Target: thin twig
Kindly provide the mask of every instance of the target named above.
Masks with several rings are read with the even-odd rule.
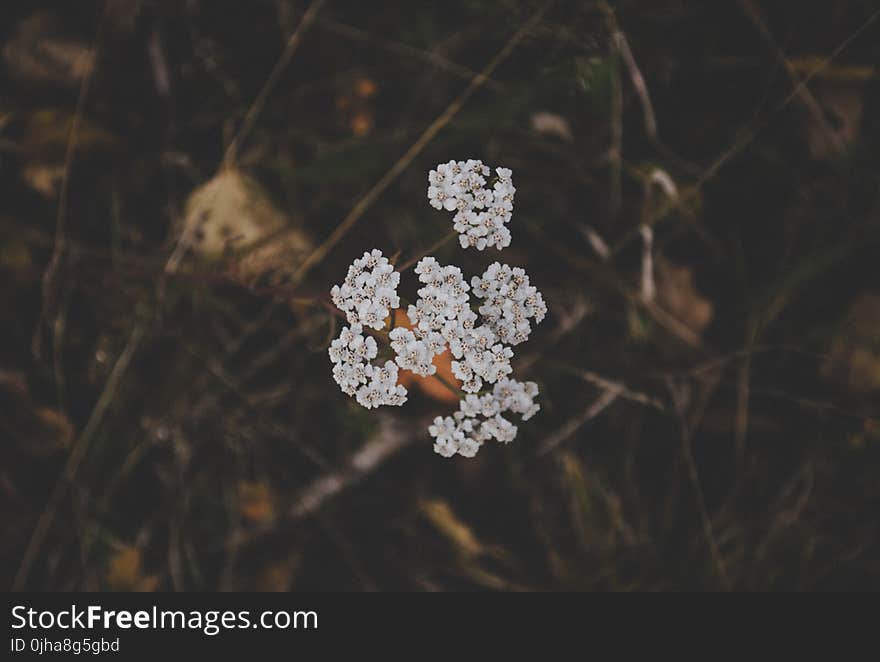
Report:
[[[587,422],[597,416],[615,401],[621,394],[620,388],[608,387],[579,415],[569,420],[558,430],[544,441],[539,448],[538,455],[542,456],[553,450],[566,441],[573,435]]]
[[[602,0],[600,7],[605,15],[611,37],[611,43],[628,70],[631,81],[642,106],[646,134],[652,139],[656,139],[657,131],[657,126],[653,107],[644,77],[635,60],[625,34],[621,29],[617,20],[615,12],[606,0]]]
[[[351,455],[341,468],[329,471],[312,482],[301,491],[287,511],[284,518],[287,524],[294,524],[317,513],[327,503],[351,488],[378,469],[398,453],[424,437],[424,425],[415,424],[411,421],[404,421],[385,414],[379,416],[379,427],[377,433],[369,438],[362,446]],[[273,523],[229,538],[227,545],[236,548],[253,543],[272,533],[278,523]]]
[[[683,398],[671,382],[669,386],[679,419],[681,432],[681,448],[688,475],[697,505],[703,529],[704,536],[721,586],[724,590],[730,590],[731,586],[725,563],[720,553],[714,533],[711,519],[708,512],[692,450],[692,433],[696,424],[688,421],[684,407]],[[701,414],[707,400],[704,396],[703,401],[696,411],[695,416]]]
[[[744,359],[739,366],[736,401],[736,412],[734,426],[735,465],[737,469],[737,477],[741,475],[744,465],[749,423],[750,384],[751,376],[752,350],[755,334],[755,324],[753,318],[747,322],[744,352],[746,352]]]
[[[300,265],[291,278],[294,285],[301,283],[306,274],[325,257],[362,217],[371,206],[436,136],[458,113],[471,96],[484,85],[495,70],[513,51],[517,44],[535,27],[552,4],[552,0],[546,3],[521,26],[495,56],[458,96],[449,105],[442,114],[433,121],[421,135],[385,174],[356,204],[325,241],[316,248]]]
[[[18,591],[24,587],[34,560],[53,524],[58,507],[68,488],[73,481],[82,462],[85,457],[94,434],[102,421],[137,350],[144,336],[145,330],[143,324],[138,324],[130,336],[125,348],[117,360],[82,433],[77,440],[72,449],[60,478],[56,483],[45,508],[31,536],[13,583],[13,590]]]
[[[612,221],[616,221],[619,214],[622,202],[623,119],[623,110],[624,104],[620,68],[620,57],[615,40],[611,40],[611,48],[612,54],[617,54],[616,58],[612,60],[610,114],[610,144],[608,154],[610,166],[610,186],[609,215]]]
[[[603,260],[608,260],[611,256],[610,250],[607,244],[600,234],[591,226],[586,224],[578,225],[578,228],[590,244],[596,254]]]
[[[369,440],[352,455],[342,469],[330,473],[318,479],[304,489],[288,511],[288,517],[292,520],[299,520],[314,513],[327,501],[350,487],[376,469],[391,457],[414,441],[417,437],[411,431],[414,427],[411,422],[402,422],[390,417],[383,417],[380,421],[380,431],[377,436]]]
[[[229,145],[224,156],[223,165],[228,168],[235,164],[241,145],[251,130],[269,95],[271,93],[301,42],[303,36],[315,19],[318,12],[325,0],[313,0],[303,15],[297,27],[290,36],[283,52],[270,74],[265,83],[246,114],[241,126]]]
[[[644,224],[640,228],[643,241],[642,253],[641,276],[641,296],[646,301],[651,301],[655,298],[656,288],[654,278],[653,255],[653,232],[650,225]]]
[[[830,125],[820,105],[806,85],[802,85],[798,75],[791,63],[777,44],[763,18],[760,10],[752,0],[740,0],[740,4],[750,20],[767,43],[773,50],[776,57],[782,64],[790,78],[794,87],[792,94],[798,97],[803,105],[823,132],[831,145],[838,153],[842,153],[845,147],[841,138]]]
[[[642,392],[637,391],[620,382],[608,378],[591,371],[586,371],[574,369],[570,371],[582,379],[603,389],[616,392],[619,397],[662,411],[666,411],[666,406],[658,399]]]
[[[84,114],[86,101],[97,69],[97,56],[94,66],[83,76],[74,113],[67,138],[64,166],[59,192],[53,252],[42,277],[42,314],[37,326],[33,341],[33,353],[39,359],[42,354],[42,345],[43,325],[52,317],[56,299],[55,288],[58,272],[66,247],[67,208],[71,171],[76,152],[78,135]],[[59,396],[59,408],[64,409],[62,352],[63,346],[58,334],[63,328],[63,321],[56,319],[52,323],[54,368]],[[93,49],[96,55],[102,42],[106,13],[103,9],[99,17]]]
[[[396,266],[396,269],[401,272],[405,271],[417,263],[424,257],[432,254],[438,250],[457,236],[459,232],[453,231],[440,239],[429,247],[400,266]]]

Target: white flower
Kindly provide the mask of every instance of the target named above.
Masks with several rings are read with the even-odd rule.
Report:
[[[521,414],[524,422],[540,409],[533,399],[538,395],[538,386],[533,382],[521,382],[503,377],[497,381],[492,393],[481,395],[470,394],[461,400],[458,411],[451,416],[435,418],[428,431],[435,440],[434,451],[447,458],[457,454],[467,457],[473,457],[484,442],[493,439],[506,444],[514,440],[518,431],[518,427],[502,415],[507,412]]]
[[[497,403],[500,410],[511,411],[522,415],[522,420],[527,421],[540,409],[540,405],[534,402],[534,398],[539,394],[537,385],[533,382],[521,382],[511,379],[502,379],[496,383],[493,392],[493,400]]]
[[[417,338],[412,330],[401,327],[397,327],[391,331],[389,335],[391,348],[395,351],[396,355],[395,361],[399,367],[413,372],[421,376],[433,375],[436,371],[436,366],[433,365],[434,352],[430,349],[427,343]]]
[[[360,336],[356,336],[349,345],[349,349],[356,358],[367,361],[374,359],[377,356],[378,350],[377,344],[374,338],[370,336],[366,337]]]
[[[397,384],[398,368],[393,362],[387,361],[383,367],[369,366],[368,371],[371,377],[370,382],[357,390],[356,396],[357,402],[368,409],[384,405],[401,406],[407,401],[407,390],[401,385]]]
[[[385,405],[400,406],[406,402],[407,394],[405,387],[397,384],[398,368],[393,362],[388,361],[382,366],[376,366],[369,363],[378,355],[378,348],[375,338],[363,335],[362,324],[353,324],[342,329],[339,336],[331,342],[328,353],[333,364],[333,376],[343,392],[356,398],[357,402],[368,409]]]
[[[378,249],[374,249],[353,262],[343,283],[335,286],[331,290],[331,300],[341,311],[345,312],[349,323],[359,323],[380,331],[384,326],[384,321],[392,309],[400,307],[400,300],[396,292],[400,279],[400,275]]]
[[[502,249],[510,245],[511,237],[506,225],[511,220],[515,191],[511,170],[506,168],[496,168],[497,177],[491,188],[486,187],[491,171],[480,160],[454,161],[438,165],[436,169],[429,172],[427,197],[431,206],[438,210],[455,211],[453,227],[459,234],[459,241],[462,248],[473,247],[481,251],[488,247]]]
[[[431,425],[428,429],[431,436],[435,438],[434,451],[445,457],[451,457],[458,452],[465,435],[457,426],[454,420],[450,417],[436,417]]]
[[[418,290],[419,297],[415,305],[410,305],[407,312],[408,317],[419,333],[442,330],[448,321],[463,319],[471,313],[469,305],[469,293],[470,288],[464,279],[460,269],[455,266],[440,266],[433,257],[425,257],[418,263],[415,270],[424,286]]]
[[[458,449],[458,453],[464,457],[471,458],[475,456],[482,444],[482,443],[475,440],[469,437],[465,437],[460,443]]]
[[[495,261],[481,277],[474,277],[471,282],[474,295],[484,300],[484,304],[478,309],[485,323],[497,334],[501,342],[514,345],[524,342],[529,336],[532,330],[530,318],[539,324],[546,316],[547,308],[541,294],[535,287],[530,285],[528,276],[523,269],[517,267],[513,268]]]

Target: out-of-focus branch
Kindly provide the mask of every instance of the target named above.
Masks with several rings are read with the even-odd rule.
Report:
[[[296,521],[314,513],[328,501],[342,493],[373,472],[398,452],[418,439],[426,436],[425,427],[387,415],[380,417],[378,433],[365,442],[346,462],[341,468],[317,479],[303,490],[287,512],[288,519]]]

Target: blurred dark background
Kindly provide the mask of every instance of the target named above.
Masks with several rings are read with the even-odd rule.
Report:
[[[390,2],[37,0],[0,3],[0,486],[2,586],[43,590],[820,590],[880,588],[880,112],[880,7],[875,0],[704,3],[690,0]],[[426,421],[455,408],[431,383],[412,387],[410,404],[394,411],[361,410],[332,380],[326,348],[339,326],[327,297],[354,257],[375,246],[404,264],[439,244],[433,255],[474,275],[496,260],[523,266],[549,303],[549,317],[517,352],[516,373],[540,384],[542,410],[509,446],[486,445],[473,461],[433,454]],[[426,172],[440,162],[469,157],[512,169],[518,190],[508,250],[465,253],[446,238],[452,222],[426,204]],[[416,290],[410,273],[401,289]]]

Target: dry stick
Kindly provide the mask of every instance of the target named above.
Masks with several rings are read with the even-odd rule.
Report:
[[[66,246],[66,215],[69,190],[70,174],[77,146],[77,138],[84,113],[86,100],[97,68],[97,57],[95,64],[82,79],[73,118],[71,122],[66,145],[65,159],[58,201],[54,247],[51,257],[42,278],[42,313],[33,339],[32,350],[37,359],[42,356],[41,343],[43,325],[50,315],[51,310],[54,306],[54,287],[60,265]],[[59,335],[64,327],[60,314],[53,324],[53,354],[56,388],[58,392],[58,405],[64,411],[64,383],[62,361],[62,347]],[[101,12],[95,37],[94,52],[97,54],[103,35],[105,12]]]
[[[634,58],[627,39],[617,21],[615,13],[607,1],[602,0],[600,7],[605,16],[611,37],[611,43],[627,67],[631,81],[642,106],[646,134],[652,139],[656,139],[657,126],[653,107],[644,77]]]
[[[717,545],[712,523],[706,504],[692,450],[692,433],[697,423],[689,423],[680,396],[670,383],[673,401],[680,419],[682,454],[684,458],[689,480],[696,500],[707,545],[721,585],[724,590],[730,590],[731,586],[726,567]],[[704,399],[693,418],[698,418],[708,401],[708,394]],[[715,389],[710,384],[710,391]]]
[[[594,401],[578,416],[568,421],[556,432],[544,441],[538,451],[538,455],[542,456],[553,450],[571,437],[584,424],[598,415],[614,402],[622,393],[622,387],[608,386],[598,398]]]
[[[411,425],[388,416],[380,419],[380,430],[377,436],[369,440],[352,455],[341,469],[330,473],[316,480],[303,490],[288,512],[288,518],[295,521],[314,513],[328,500],[348,488],[382,464],[396,453],[415,441],[416,437],[411,431]]]
[[[656,301],[644,299],[641,295],[626,289],[624,293],[630,301],[643,307],[646,312],[659,324],[684,343],[696,349],[707,349],[699,335],[683,322],[656,303]]]
[[[601,277],[616,291],[620,293],[635,305],[640,306],[659,324],[676,337],[686,344],[694,348],[703,350],[707,349],[699,335],[673,315],[662,308],[654,301],[644,299],[639,292],[626,285],[607,260],[596,262],[586,259],[579,253],[571,251],[566,245],[551,242],[552,247],[573,265],[588,270]],[[622,248],[621,244],[613,252]]]
[[[328,472],[314,480],[302,490],[282,518],[288,523],[295,523],[314,514],[326,503],[352,487],[381,466],[399,452],[421,439],[420,426],[415,426],[410,422],[398,419],[388,414],[379,414],[379,430],[347,459],[342,467]],[[252,544],[273,532],[275,525],[265,525],[258,529],[240,533],[231,537],[227,542],[227,546],[236,549],[245,545]]]
[[[655,297],[656,291],[656,287],[654,279],[653,254],[653,232],[649,224],[643,224],[640,229],[643,241],[641,273],[641,296],[646,301],[652,301]]]
[[[303,36],[315,19],[318,12],[325,0],[313,0],[303,15],[301,21],[289,38],[284,51],[274,67],[261,90],[246,114],[241,127],[229,145],[223,159],[223,166],[227,168],[232,167],[236,162],[240,146],[252,128],[269,95],[277,83],[298,47]]]
[[[16,591],[21,590],[27,580],[31,566],[53,523],[57,509],[69,485],[74,479],[88,449],[90,441],[102,420],[114,397],[124,375],[144,336],[144,326],[139,324],[131,334],[124,350],[117,360],[111,373],[82,433],[73,447],[63,471],[50,496],[47,504],[33,532],[14,580],[12,589]]]
[[[829,141],[838,153],[842,153],[845,147],[840,137],[831,127],[820,105],[806,86],[799,86],[800,81],[797,72],[777,44],[764,20],[758,7],[750,0],[740,0],[740,4],[750,20],[770,47],[774,50],[774,54],[783,65],[795,88],[794,92],[807,110],[822,129]]]
[[[372,205],[446,125],[455,117],[470,97],[488,81],[491,74],[512,52],[518,43],[540,20],[552,4],[552,0],[546,3],[519,28],[483,70],[474,77],[469,84],[446,109],[422,134],[391,168],[355,205],[346,217],[341,221],[328,238],[311,253],[293,274],[291,281],[295,286],[301,283],[306,274],[325,257],[361,218]]]
[[[618,49],[628,69],[631,81],[642,106],[646,133],[650,138],[655,139],[657,135],[657,126],[653,107],[644,78],[635,60],[626,37],[622,31],[618,30],[615,35]]]
[[[608,152],[608,158],[610,165],[610,190],[609,213],[612,221],[616,221],[621,207],[623,160],[623,114],[624,106],[623,89],[620,66],[624,58],[621,46],[623,42],[622,35],[617,23],[615,13],[607,1],[601,0],[600,9],[605,15],[607,28],[610,36],[609,43],[609,54],[613,67],[611,75],[610,122],[610,144]]]
[[[452,232],[443,237],[426,249],[400,266],[396,267],[397,271],[401,272],[405,271],[417,263],[424,257],[432,254],[456,237],[458,235],[457,231],[452,231]]]
[[[809,74],[798,83],[790,94],[782,104],[786,105],[805,88],[812,80],[817,75],[825,69],[857,38],[880,17],[880,9],[873,14],[856,30],[842,42],[832,53],[828,58],[824,60],[811,70]]]
[[[599,387],[607,391],[614,391],[623,399],[632,401],[662,411],[666,410],[665,405],[659,400],[649,395],[632,389],[620,382],[608,378],[591,371],[585,371],[573,369],[569,371],[578,376],[582,379]]]
[[[745,357],[739,368],[738,375],[734,432],[735,450],[735,464],[738,476],[743,472],[749,423],[751,364],[752,360],[752,347],[754,339],[754,320],[750,317],[746,326],[745,340]]]
[[[610,180],[611,184],[609,210],[612,221],[616,221],[619,214],[622,202],[622,192],[623,110],[624,103],[623,96],[623,89],[620,72],[620,53],[614,63],[611,80],[611,100],[610,115],[611,143],[609,147],[609,159],[611,170]],[[617,51],[615,40],[611,40],[611,47],[612,54]]]
[[[596,254],[603,260],[608,260],[611,255],[608,245],[598,232],[592,226],[584,224],[578,227],[578,228],[590,244]]]

